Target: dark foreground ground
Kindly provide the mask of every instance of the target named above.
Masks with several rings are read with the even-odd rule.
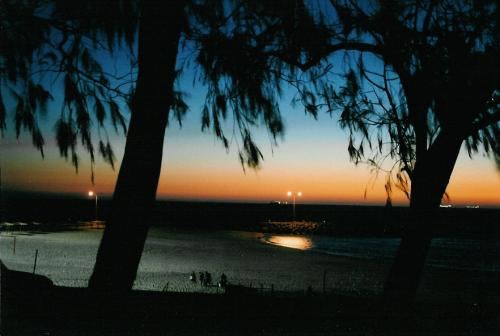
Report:
[[[139,291],[123,293],[110,293],[94,292],[81,288],[56,287],[46,278],[18,272],[8,271],[3,267],[2,276],[1,335],[232,335],[237,334],[260,335],[498,335],[500,331],[500,301],[492,296],[476,303],[457,303],[441,302],[437,299],[428,299],[412,305],[404,305],[390,312],[376,297],[352,297],[336,295],[323,295],[315,293],[263,294],[243,288],[232,288],[226,294],[218,295],[187,293],[170,293]]]

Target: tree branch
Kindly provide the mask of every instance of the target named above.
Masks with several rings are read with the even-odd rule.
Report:
[[[347,41],[326,46],[322,48],[320,52],[305,62],[301,62],[300,60],[294,59],[288,55],[287,51],[282,51],[278,52],[274,51],[263,54],[266,56],[271,56],[276,57],[285,62],[289,64],[298,67],[301,71],[306,71],[313,67],[318,65],[324,57],[326,57],[335,52],[340,51],[349,51],[370,52],[378,55],[383,56],[383,50],[379,46],[368,43],[362,42],[351,42]]]
[[[483,129],[487,127],[496,123],[500,122],[500,111],[496,111],[495,113],[491,114],[489,114],[482,119],[472,125],[469,131],[466,135],[469,136],[473,135]]]

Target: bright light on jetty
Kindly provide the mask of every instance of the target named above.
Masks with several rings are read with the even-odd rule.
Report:
[[[95,198],[95,219],[97,222],[98,206],[98,194],[91,190],[89,191],[88,192],[88,197],[92,197]]]
[[[302,192],[296,192],[288,191],[287,194],[288,197],[292,197],[293,203],[293,220],[295,220],[295,209],[296,199],[295,201],[296,196],[300,197],[302,196]]]

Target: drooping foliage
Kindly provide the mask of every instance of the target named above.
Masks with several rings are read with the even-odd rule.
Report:
[[[498,16],[499,8],[495,1],[340,1],[332,0],[327,2],[303,1],[292,2],[297,6],[282,6],[275,12],[270,5],[259,9],[261,16],[266,18],[266,28],[257,33],[271,41],[265,47],[249,43],[255,54],[270,58],[270,69],[283,69],[282,61],[289,67],[287,72],[277,72],[297,88],[296,100],[302,102],[307,112],[314,115],[321,109],[340,116],[340,125],[349,132],[348,153],[355,163],[367,162],[376,174],[384,170],[387,174],[386,188],[389,200],[394,185],[410,197],[410,188],[417,160],[423,161],[434,149],[436,142],[443,134],[452,132],[464,140],[470,155],[482,151],[498,163],[500,154],[499,139],[499,81],[500,65]]]
[[[0,5],[0,13],[2,20],[1,41],[7,45],[0,52],[0,82],[3,95],[0,118],[2,130],[5,129],[8,112],[5,95],[12,102],[17,138],[23,129],[31,133],[34,145],[43,153],[44,137],[40,130],[39,116],[47,113],[48,102],[54,99],[54,91],[61,92],[62,104],[58,112],[54,111],[55,106],[51,103],[51,113],[59,113],[59,117],[54,127],[61,156],[70,160],[77,170],[79,165],[78,142],[89,153],[92,169],[94,164],[96,151],[92,134],[96,129],[98,134],[98,151],[105,161],[113,166],[115,158],[110,143],[106,126],[111,125],[118,131],[117,126],[126,133],[126,120],[121,107],[129,98],[129,94],[122,89],[128,85],[129,74],[110,73],[101,60],[116,52],[122,44],[126,44],[132,55],[136,21],[132,17],[138,13],[132,6],[133,2],[121,1],[106,2],[98,1],[80,2],[76,5],[66,1],[3,1]],[[112,20],[108,18],[120,18],[120,22]]]
[[[190,16],[192,24],[186,37],[198,43],[199,48],[195,56],[195,62],[201,71],[200,77],[208,92],[202,112],[202,129],[211,127],[227,148],[230,142],[221,123],[228,118],[234,120],[233,133],[237,131],[241,140],[239,155],[242,166],[257,167],[263,156],[251,136],[251,129],[262,121],[267,127],[274,145],[284,129],[278,103],[281,98],[285,86],[297,85],[298,78],[297,67],[291,60],[307,58],[319,51],[326,40],[327,34],[310,38],[311,33],[318,33],[317,23],[306,9],[303,1],[232,1],[228,2],[210,1],[191,7]],[[301,75],[312,76],[317,72],[313,71]],[[205,18],[208,12],[211,16],[209,20]]]
[[[93,167],[96,151],[113,167],[115,157],[108,137],[108,129],[111,125],[116,131],[125,133],[127,123],[124,111],[133,107],[136,75],[137,26],[140,19],[139,1],[121,0],[106,2],[97,0],[74,3],[60,0],[46,1],[39,0],[27,2],[5,1],[0,6],[2,20],[2,41],[8,42],[8,48],[3,48],[0,55],[1,69],[0,76],[1,84],[0,125],[4,130],[7,113],[11,113],[4,102],[7,94],[14,103],[17,137],[24,130],[30,132],[37,149],[43,150],[44,138],[39,127],[39,116],[52,98],[54,87],[62,93],[62,106],[58,109],[59,117],[55,126],[56,138],[61,155],[70,160],[75,167],[79,166],[78,146],[82,146],[89,155]],[[281,35],[280,41],[289,52],[291,45],[308,44],[307,32],[314,30],[314,22],[300,0],[287,7],[287,14],[280,13],[283,8],[281,1],[188,1],[185,7],[185,18],[179,53],[178,78],[187,69],[197,69],[196,85],[206,88],[205,103],[201,111],[202,130],[210,128],[227,149],[236,142],[242,166],[257,167],[263,157],[252,136],[252,129],[262,123],[267,126],[273,145],[284,130],[278,104],[283,83],[293,83],[287,75],[293,74],[295,68],[275,57],[269,57],[266,48],[275,36],[271,31],[277,22],[285,17],[285,25],[295,41],[290,42]],[[188,107],[181,91],[175,90],[171,116],[181,124]],[[302,50],[296,49],[292,58],[300,54]],[[304,34],[297,34],[305,29]]]
[[[273,141],[284,131],[278,104],[284,86],[294,86],[297,90],[295,101],[303,104],[306,112],[315,116],[321,110],[340,113],[340,123],[349,133],[349,153],[354,163],[367,162],[377,171],[387,170],[388,192],[395,185],[409,195],[409,184],[418,154],[428,151],[443,128],[458,123],[471,126],[462,130],[470,155],[481,150],[499,162],[498,128],[498,7],[494,1],[422,1],[417,3],[401,1],[360,2],[352,1],[206,1],[188,1],[180,55],[187,62],[179,64],[179,77],[185,67],[195,68],[207,94],[201,113],[202,129],[210,128],[227,148],[236,141],[242,163],[255,168],[263,157],[251,135],[251,128],[262,122],[267,126]],[[34,144],[42,150],[44,141],[38,125],[37,111],[41,112],[52,97],[47,86],[56,78],[64,88],[63,106],[56,126],[57,140],[62,154],[78,166],[77,144],[81,142],[93,161],[95,150],[91,133],[96,127],[99,138],[98,152],[112,165],[114,157],[105,126],[109,124],[124,131],[126,124],[122,110],[133,103],[135,72],[134,54],[137,24],[139,17],[137,1],[113,1],[105,4],[97,0],[74,4],[64,1],[1,2],[2,38],[0,77],[2,83],[0,97],[0,129],[4,129],[7,112],[6,99],[15,101],[16,131],[28,130],[32,135]],[[130,66],[126,74],[109,73],[103,52],[128,61]],[[172,117],[180,122],[188,108],[180,91],[175,91]],[[229,119],[234,125],[229,137],[225,121]]]
[[[334,5],[346,28],[343,36],[345,40],[366,41],[372,48],[370,57],[376,56],[381,64],[368,63],[366,54],[352,55],[350,69],[346,76],[347,90],[340,93],[345,98],[339,103],[342,110],[341,125],[349,130],[352,139],[361,137],[358,145],[350,150],[351,157],[356,163],[365,158],[364,147],[373,147],[373,139],[377,140],[377,149],[367,161],[377,169],[381,167],[387,157],[396,164],[390,168],[386,186],[390,198],[391,183],[395,185],[409,196],[409,183],[412,179],[416,161],[425,158],[441,134],[451,130],[463,138],[470,155],[482,150],[497,161],[500,154],[499,120],[500,116],[498,96],[500,85],[498,18],[499,8],[494,1],[431,1],[415,2],[382,1],[371,6],[361,3],[334,1]]]
[[[40,46],[43,42],[49,27],[42,23],[33,26],[30,21],[36,8],[27,4],[17,4],[7,1],[1,3],[0,10],[0,132],[4,132],[6,127],[7,111],[6,100],[9,95],[15,100],[15,129],[18,136],[23,129],[30,131],[33,143],[38,149],[42,149],[44,141],[35,116],[35,111],[44,112],[51,95],[41,86],[28,79],[30,64]],[[16,86],[26,94],[17,93]]]

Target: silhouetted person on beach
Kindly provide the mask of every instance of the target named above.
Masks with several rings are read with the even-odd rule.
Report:
[[[225,288],[227,285],[227,278],[225,274],[223,272],[220,278],[219,285],[220,288]]]
[[[191,272],[190,276],[189,278],[192,283],[196,283],[196,276],[195,272]]]
[[[200,283],[203,287],[205,284],[205,276],[203,272],[199,272],[199,277]]]
[[[207,286],[211,285],[212,283],[212,278],[210,273],[206,271],[205,274],[205,282]]]

